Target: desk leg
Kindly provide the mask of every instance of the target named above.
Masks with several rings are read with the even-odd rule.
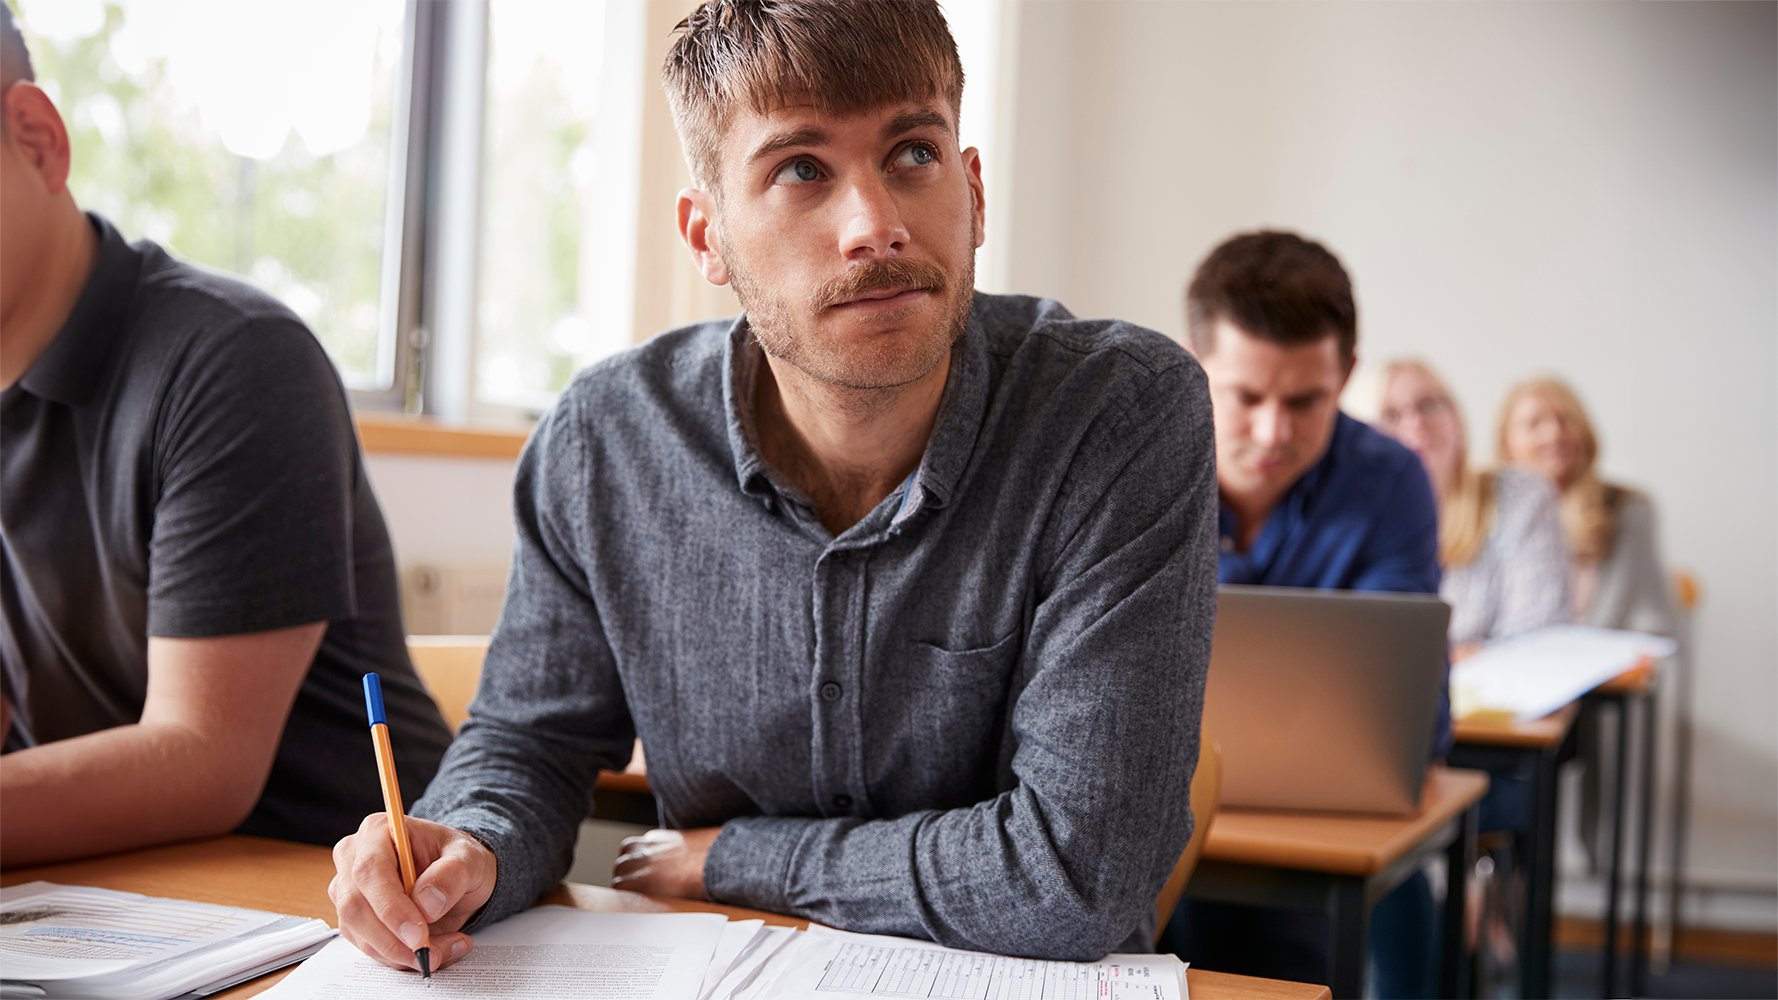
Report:
[[[1633,996],[1645,995],[1648,957],[1647,933],[1648,923],[1647,907],[1653,819],[1659,721],[1659,714],[1655,691],[1651,692],[1636,699],[1641,707],[1640,713],[1644,737],[1640,744],[1640,795],[1638,822],[1637,872],[1634,891],[1629,992]]]
[[[1439,996],[1450,998],[1471,998],[1475,996],[1475,953],[1464,948],[1466,907],[1468,877],[1476,862],[1476,844],[1480,805],[1472,805],[1462,816],[1459,834],[1446,849],[1448,884],[1443,920],[1443,943],[1440,970]]]
[[[1364,976],[1368,953],[1368,936],[1371,908],[1367,900],[1367,886],[1363,878],[1337,876],[1329,894],[1329,915],[1331,919],[1332,961],[1330,988],[1333,998],[1361,998],[1364,994]]]
[[[1616,974],[1620,897],[1620,883],[1622,875],[1625,810],[1625,794],[1627,789],[1629,716],[1627,698],[1613,698],[1618,707],[1618,730],[1616,742],[1616,759],[1613,777],[1613,792],[1609,880],[1607,886],[1607,902],[1604,926],[1605,938],[1602,961],[1601,996],[1608,998],[1616,996]]]
[[[1527,866],[1527,896],[1520,960],[1521,995],[1537,1000],[1551,996],[1552,982],[1554,866],[1558,772],[1560,763],[1574,755],[1577,736],[1572,726],[1561,747],[1540,753],[1534,773],[1535,820],[1527,843],[1521,846],[1521,863]]]

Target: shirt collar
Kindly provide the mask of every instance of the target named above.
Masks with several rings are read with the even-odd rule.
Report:
[[[140,255],[124,241],[118,231],[99,215],[88,213],[87,217],[100,241],[94,266],[75,305],[56,336],[19,381],[18,386],[33,395],[69,405],[78,405],[89,400],[116,360],[116,344],[124,327],[141,265]]]
[[[950,502],[975,447],[985,412],[989,381],[987,342],[976,307],[972,308],[963,337],[952,348],[945,390],[941,397],[932,433],[920,463],[903,488],[893,523],[901,524],[924,508],[941,508]],[[763,355],[743,315],[731,325],[725,347],[723,395],[738,487],[746,494],[768,501],[773,491],[808,505],[808,498],[767,464],[759,453],[752,394]]]
[[[1333,474],[1331,470],[1336,461],[1336,453],[1358,422],[1338,410],[1334,430],[1322,455],[1287,491],[1273,507],[1248,553],[1239,553],[1234,546],[1233,537],[1238,529],[1238,520],[1232,508],[1225,502],[1219,502],[1219,532],[1223,540],[1221,547],[1225,560],[1240,557],[1259,565],[1267,564],[1295,528],[1305,520],[1325,481]]]

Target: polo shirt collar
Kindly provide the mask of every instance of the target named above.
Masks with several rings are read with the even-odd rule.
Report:
[[[60,331],[19,381],[18,385],[32,395],[70,405],[79,405],[91,399],[116,361],[115,347],[130,309],[141,259],[112,225],[95,213],[86,215],[100,241],[92,273]]]
[[[972,308],[963,337],[952,347],[946,384],[930,438],[919,465],[902,488],[893,523],[899,525],[923,509],[944,507],[951,501],[979,437],[988,395],[989,369],[987,343],[977,308]],[[730,328],[725,345],[723,398],[738,487],[745,493],[768,502],[773,491],[807,505],[810,499],[768,465],[759,453],[752,394],[763,355],[743,315]]]

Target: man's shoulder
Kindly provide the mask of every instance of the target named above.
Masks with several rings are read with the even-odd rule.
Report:
[[[1351,417],[1342,411],[1337,416],[1334,437],[1329,449],[1334,452],[1342,476],[1349,476],[1380,484],[1385,480],[1416,473],[1424,477],[1424,469],[1416,455],[1399,442],[1363,422]]]
[[[222,336],[253,324],[308,329],[303,320],[279,299],[245,279],[173,257],[155,243],[145,240],[130,245],[142,262],[137,283],[133,324],[156,332],[164,328]]]
[[[1102,318],[1079,319],[1057,300],[1023,295],[997,295],[976,292],[972,313],[987,339],[990,353],[1006,359],[1025,353],[1038,352],[1061,363],[1092,358],[1111,364],[1132,365],[1150,372],[1196,368],[1189,354],[1165,336],[1153,330],[1123,320]]]
[[[727,344],[736,320],[728,317],[686,325],[657,333],[644,342],[595,362],[575,374],[559,398],[570,407],[593,406],[603,409],[626,400],[639,404],[673,405],[674,401],[688,402],[685,396],[720,398],[722,391],[721,369],[727,355]]]

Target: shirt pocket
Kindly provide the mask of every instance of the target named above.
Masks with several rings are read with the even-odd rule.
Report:
[[[953,650],[927,641],[910,641],[884,681],[885,705],[866,707],[867,716],[883,725],[881,745],[892,749],[879,760],[881,776],[893,787],[910,786],[910,803],[929,808],[957,808],[979,802],[996,794],[999,747],[1008,714],[1007,698],[1021,645],[1016,631],[986,646]]]

